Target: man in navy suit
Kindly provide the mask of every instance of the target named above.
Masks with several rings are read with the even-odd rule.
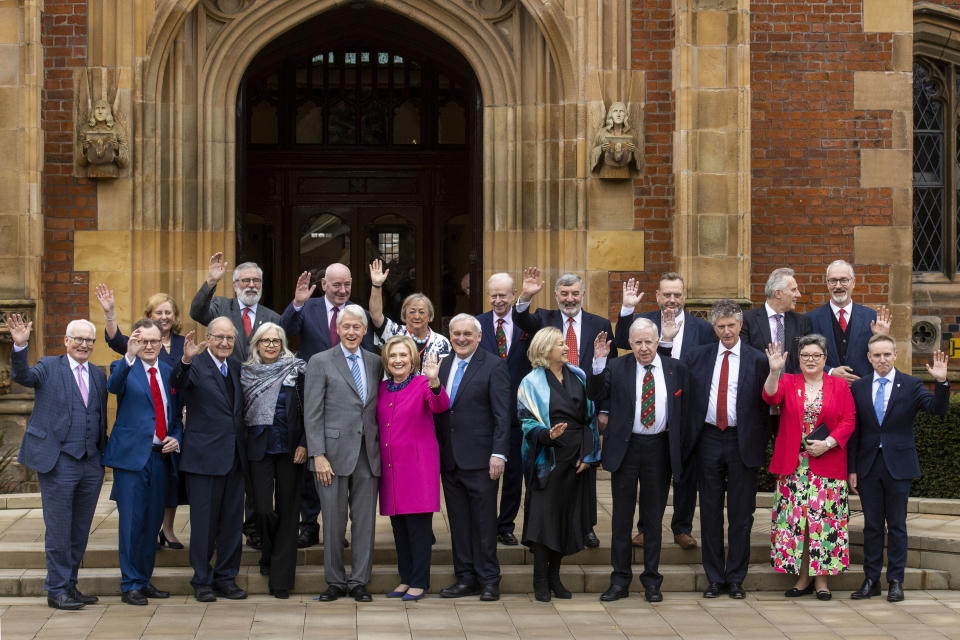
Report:
[[[89,363],[96,336],[96,327],[88,320],[74,320],[67,325],[65,339],[66,355],[42,357],[34,367],[28,367],[27,348],[33,322],[25,323],[20,315],[12,313],[7,324],[14,345],[11,357],[11,377],[15,383],[35,389],[34,409],[28,421],[17,461],[36,471],[40,488],[45,529],[45,552],[47,575],[44,584],[50,607],[74,611],[99,600],[95,597],[82,594],[77,587],[78,570],[84,553],[103,478],[101,455],[106,443],[106,376],[99,368]]]
[[[921,476],[914,436],[914,422],[917,411],[923,410],[934,415],[945,415],[949,409],[950,386],[947,380],[947,356],[939,350],[933,355],[933,365],[925,365],[935,381],[933,394],[927,390],[921,381],[894,368],[897,353],[895,341],[887,335],[877,334],[870,338],[868,345],[868,358],[873,368],[873,375],[862,377],[851,385],[856,411],[856,429],[848,444],[848,479],[851,490],[860,495],[864,518],[864,564],[865,580],[860,588],[851,594],[852,599],[864,599],[880,594],[879,582],[884,550],[884,525],[887,530],[887,562],[888,600],[894,602],[904,600],[903,583],[907,554],[906,512],[912,480]]]
[[[763,352],[772,343],[781,343],[781,349],[788,353],[784,373],[799,373],[799,356],[798,339],[813,332],[809,318],[794,311],[797,301],[802,295],[795,279],[793,268],[777,268],[769,275],[765,285],[765,304],[744,312],[741,339],[747,344]],[[773,429],[776,425],[776,421],[772,421]]]
[[[230,599],[244,599],[248,594],[235,584],[241,560],[241,529],[243,521],[244,471],[246,461],[239,362],[231,356],[238,335],[230,318],[220,316],[208,325],[207,340],[196,345],[192,331],[185,336],[184,353],[171,378],[171,385],[187,408],[187,427],[184,431],[179,470],[186,474],[186,485],[190,508],[190,561],[195,573],[191,580],[198,602],[214,602],[218,595]],[[212,569],[209,562],[216,551],[216,564]]]
[[[639,292],[639,281],[631,278],[623,285],[622,305],[616,326],[616,343],[619,348],[630,349],[628,335],[630,326],[636,317],[645,317],[654,322],[661,334],[659,353],[680,360],[684,353],[697,346],[715,344],[716,338],[710,323],[694,315],[685,313],[686,294],[684,281],[679,273],[669,272],[661,274],[656,294],[658,311],[634,314],[634,310],[643,298],[643,292]],[[683,472],[674,483],[674,509],[671,526],[675,542],[684,549],[694,549],[698,544],[692,533],[692,525],[697,496],[697,476],[695,464],[684,464]],[[634,546],[642,546],[644,539],[643,512],[636,523],[638,532],[633,539]]]
[[[112,498],[116,501],[119,518],[118,532],[122,601],[132,605],[146,605],[149,598],[169,598],[169,592],[159,590],[151,584],[156,554],[156,533],[162,523],[168,477],[176,475],[172,454],[178,450],[182,431],[179,401],[170,386],[171,365],[159,361],[161,334],[159,326],[149,319],[142,319],[134,323],[125,357],[112,363],[107,387],[109,392],[117,395],[117,415],[103,458],[103,464],[114,469]]]
[[[481,322],[467,314],[459,314],[450,321],[449,330],[453,354],[441,361],[439,377],[451,399],[450,409],[434,417],[440,442],[441,476],[451,533],[456,583],[442,590],[441,597],[454,598],[480,593],[480,600],[494,601],[499,599],[500,568],[496,553],[497,535],[497,484],[505,468],[510,444],[511,414],[509,402],[511,398],[510,379],[505,360],[478,347],[481,340]],[[512,413],[516,413],[515,402]]]
[[[720,300],[711,307],[710,320],[720,343],[687,348],[683,360],[690,372],[692,394],[690,398],[690,425],[700,436],[693,461],[699,475],[700,513],[702,544],[702,562],[709,584],[703,595],[707,598],[717,598],[725,587],[731,598],[744,599],[745,593],[742,584],[746,576],[750,555],[750,536],[756,504],[757,472],[765,461],[765,437],[767,406],[760,395],[769,370],[766,354],[743,343],[739,336],[743,317],[741,308],[733,300]],[[724,559],[723,505],[727,502],[728,548]]]
[[[481,326],[480,348],[505,361],[510,375],[510,391],[508,410],[511,422],[509,452],[502,477],[499,513],[497,520],[497,538],[503,545],[516,546],[519,542],[514,534],[516,516],[520,509],[523,478],[521,449],[522,445],[522,429],[517,412],[517,391],[521,381],[531,369],[527,353],[531,336],[518,327],[513,321],[512,307],[517,294],[513,278],[506,273],[495,273],[487,280],[487,292],[492,310],[476,316]]]
[[[852,295],[856,282],[853,266],[844,260],[835,260],[826,269],[826,282],[831,301],[807,313],[813,332],[826,336],[827,346],[825,371],[831,375],[842,377],[850,382],[871,374],[873,370],[868,358],[867,344],[871,336],[877,334],[890,335],[890,312],[882,305],[878,313],[869,308],[852,302]]]
[[[539,267],[524,268],[521,293],[514,308],[514,321],[524,331],[531,336],[543,327],[552,326],[560,330],[569,348],[568,361],[576,367],[589,367],[594,357],[594,343],[596,336],[603,332],[608,336],[612,336],[612,328],[608,319],[582,310],[584,287],[581,276],[573,273],[565,273],[557,279],[554,292],[558,308],[550,310],[539,308],[534,313],[530,313],[530,302],[533,296],[540,292],[544,286]],[[596,526],[596,468],[591,465],[588,469],[592,511],[592,524]],[[588,547],[595,548],[599,546],[599,540],[592,529],[585,535],[584,544]],[[605,407],[601,404],[598,419],[598,427],[602,430],[608,421]],[[615,357],[615,352],[609,355]]]
[[[596,339],[591,375],[587,385],[587,395],[596,402],[609,400],[610,419],[604,434],[602,466],[611,473],[612,517],[611,561],[613,569],[609,588],[601,595],[601,601],[608,602],[628,597],[632,576],[631,528],[638,501],[645,523],[661,523],[667,500],[671,471],[675,477],[681,473],[683,461],[688,458],[695,445],[695,436],[686,414],[686,396],[691,392],[688,369],[678,361],[658,354],[659,334],[653,322],[645,318],[637,318],[629,331],[632,356],[606,361],[612,344],[602,332]],[[644,547],[644,570],[640,576],[648,603],[662,601],[661,587],[663,576],[658,571],[661,546],[661,527],[650,526],[647,532]]]

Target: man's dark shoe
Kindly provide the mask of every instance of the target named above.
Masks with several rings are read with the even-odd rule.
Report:
[[[715,598],[719,597],[724,587],[721,583],[711,582],[703,593],[703,598]]]
[[[487,584],[482,587],[480,598],[481,601],[498,601],[500,597],[499,584]]]
[[[512,532],[503,532],[498,534],[498,541],[502,544],[509,546],[516,546],[519,544],[517,539]]]
[[[731,582],[729,585],[729,597],[735,599],[745,599],[746,595],[741,583],[737,583]]]
[[[233,600],[247,599],[247,592],[242,589],[233,582],[227,583],[214,584],[213,589],[216,595]]]
[[[215,602],[217,599],[216,595],[211,587],[207,586],[200,586],[195,588],[195,599],[200,602]]]
[[[303,532],[299,534],[297,544],[298,548],[307,548],[319,544],[319,534],[316,533]]]
[[[600,546],[600,542],[594,531],[590,530],[584,537],[584,545],[589,548],[596,548]]]
[[[150,598],[165,599],[170,597],[170,592],[157,589],[152,583],[147,583],[147,585],[140,589],[141,592],[145,597]]]
[[[358,602],[372,602],[372,597],[365,585],[358,585],[350,590],[350,595]]]
[[[278,599],[289,599],[289,591],[287,590],[279,589],[275,590],[271,589],[270,592],[271,595]]]
[[[444,598],[457,598],[476,595],[481,592],[480,586],[475,583],[458,583],[442,589],[441,588],[440,595]]]
[[[121,594],[121,601],[130,605],[143,606],[148,604],[148,600],[140,590],[130,590]]]
[[[69,591],[70,596],[75,600],[79,601],[86,605],[90,605],[95,604],[99,601],[98,597],[85,595],[82,593],[74,586]]]
[[[866,577],[858,590],[851,593],[851,599],[855,600],[868,599],[874,596],[879,596],[881,593],[881,588],[879,582]]]
[[[600,600],[604,602],[612,602],[620,599],[629,597],[629,589],[627,586],[615,585],[611,584],[605,592],[600,596]]]
[[[326,591],[318,596],[317,600],[324,602],[332,602],[346,595],[346,591],[341,587],[330,585]]]
[[[889,581],[887,600],[890,602],[899,602],[904,600],[904,594],[902,582],[898,581]]]
[[[57,596],[53,597],[48,596],[48,606],[52,608],[66,610],[77,610],[82,608],[86,605],[82,602],[73,598],[67,591]]]
[[[258,533],[252,532],[246,536],[246,545],[254,549],[258,550],[262,550],[262,541],[261,537]]]
[[[657,586],[645,587],[645,600],[652,603],[655,602],[661,602],[663,598],[660,588]]]

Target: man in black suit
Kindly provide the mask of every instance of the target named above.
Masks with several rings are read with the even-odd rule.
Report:
[[[914,422],[917,411],[923,410],[934,415],[945,415],[949,409],[950,386],[947,380],[947,356],[939,350],[933,355],[933,365],[925,365],[935,381],[935,390],[932,394],[918,378],[905,374],[894,368],[897,353],[895,341],[887,335],[873,335],[868,344],[868,358],[874,370],[873,375],[862,377],[851,385],[857,416],[855,432],[848,442],[848,480],[851,491],[860,495],[864,518],[864,564],[865,580],[860,588],[851,594],[851,599],[864,599],[880,594],[879,582],[884,550],[884,525],[887,530],[887,559],[888,601],[895,602],[904,600],[903,583],[907,554],[906,511],[912,480],[921,475],[914,437]]]
[[[455,598],[480,593],[483,601],[499,600],[500,569],[496,553],[497,535],[497,483],[504,470],[510,442],[510,379],[505,361],[479,348],[482,333],[479,320],[467,314],[459,314],[450,321],[449,332],[454,354],[443,359],[438,375],[451,399],[450,409],[434,417],[440,442],[441,478],[451,533],[456,583],[440,591],[442,597]]]
[[[628,335],[630,326],[636,317],[645,317],[654,322],[661,334],[659,349],[660,354],[680,360],[683,354],[697,346],[716,343],[716,337],[710,323],[694,315],[685,313],[685,284],[680,273],[668,272],[661,275],[656,293],[657,311],[634,314],[634,310],[643,298],[643,292],[639,292],[639,281],[631,278],[623,285],[622,304],[616,328],[616,343],[619,348],[630,349]],[[682,475],[674,484],[674,509],[671,526],[675,542],[684,549],[694,549],[698,544],[692,533],[692,526],[697,496],[697,476],[695,464],[684,464]],[[641,511],[637,524],[637,533],[633,539],[634,546],[643,546],[644,530]]]
[[[702,562],[709,584],[702,596],[715,599],[727,587],[731,598],[742,599],[745,595],[742,584],[746,576],[750,555],[750,536],[756,504],[757,471],[765,462],[765,435],[767,407],[760,394],[769,370],[767,358],[764,353],[745,344],[740,338],[743,316],[740,306],[731,300],[720,300],[713,305],[710,314],[711,323],[720,343],[689,348],[682,359],[689,369],[691,381],[690,425],[701,434],[693,457],[699,476],[700,512],[702,543]],[[724,559],[723,505],[726,500],[729,548]]]
[[[187,408],[187,425],[183,434],[179,471],[185,473],[190,510],[190,561],[195,573],[191,580],[198,602],[213,602],[218,595],[230,599],[244,599],[248,594],[235,584],[241,560],[241,528],[243,520],[244,470],[246,463],[239,362],[231,356],[237,337],[231,318],[221,317],[213,320],[208,326],[207,341],[195,344],[193,331],[185,336],[183,357],[171,376],[171,385]],[[211,570],[210,561],[216,551],[216,565]]]
[[[645,318],[637,318],[630,329],[630,344],[634,357],[618,358],[608,363],[607,358],[611,344],[602,332],[596,339],[591,375],[587,385],[588,396],[596,402],[609,400],[610,419],[604,434],[602,466],[611,473],[612,513],[611,561],[613,568],[610,587],[600,597],[605,603],[629,596],[629,587],[633,577],[632,566],[631,528],[639,494],[639,507],[646,523],[661,523],[665,509],[671,472],[675,477],[682,472],[682,462],[695,447],[694,435],[685,413],[686,395],[691,392],[687,368],[680,361],[658,355],[659,334],[653,322]],[[661,527],[649,526],[644,546],[644,570],[640,576],[648,603],[662,601],[661,586],[663,577],[658,570],[661,546]]]
[[[516,516],[520,509],[523,479],[521,450],[522,446],[522,429],[517,412],[517,391],[521,381],[531,369],[527,353],[531,335],[525,332],[513,322],[512,306],[517,297],[513,278],[508,273],[495,273],[487,280],[487,292],[492,310],[476,316],[481,326],[480,348],[496,356],[506,363],[510,377],[510,394],[508,408],[511,422],[509,451],[507,455],[506,467],[502,476],[500,504],[497,522],[497,539],[503,544],[514,547],[519,543],[514,533]]]
[[[794,311],[797,301],[801,296],[792,268],[777,268],[768,277],[765,287],[766,302],[763,306],[751,309],[743,314],[743,325],[741,331],[741,339],[747,344],[763,352],[772,343],[779,343],[788,356],[784,373],[799,373],[799,360],[798,341],[800,337],[812,333],[812,325],[807,317]]]
[[[557,279],[554,292],[558,308],[550,310],[539,308],[534,313],[530,312],[530,301],[544,286],[540,271],[537,267],[524,268],[521,294],[514,308],[514,320],[519,327],[531,336],[543,327],[552,326],[560,330],[569,348],[568,361],[576,367],[590,366],[594,356],[594,343],[596,336],[601,333],[612,336],[612,328],[608,319],[581,310],[584,291],[582,278],[575,273],[565,273]],[[596,468],[591,465],[588,469],[592,508],[592,524],[596,526]],[[587,547],[595,548],[599,546],[599,541],[592,528],[585,536],[584,543]],[[607,422],[606,408],[601,404],[598,419],[598,428],[603,429]],[[615,357],[615,352],[609,355]]]

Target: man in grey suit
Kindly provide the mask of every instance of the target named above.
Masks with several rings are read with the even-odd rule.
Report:
[[[34,367],[28,367],[27,350],[32,322],[25,323],[20,315],[12,313],[7,324],[14,345],[11,357],[11,376],[14,382],[35,389],[34,409],[28,421],[17,461],[37,471],[45,529],[45,554],[47,573],[44,584],[50,608],[73,610],[98,602],[98,598],[82,594],[77,588],[78,570],[83,557],[104,474],[100,459],[106,444],[106,375],[88,362],[96,337],[96,327],[88,320],[74,320],[67,325],[65,339],[66,355],[42,357]]]
[[[367,314],[360,305],[351,304],[344,307],[337,318],[338,346],[319,353],[310,358],[305,375],[304,424],[309,454],[321,503],[324,541],[324,569],[329,588],[319,596],[319,601],[330,602],[349,594],[358,602],[368,602],[372,599],[366,587],[371,573],[375,531],[376,507],[381,469],[378,430],[376,419],[378,388],[383,374],[380,357],[359,347],[367,329]],[[351,523],[352,568],[349,580],[345,574],[343,554],[348,506]]]

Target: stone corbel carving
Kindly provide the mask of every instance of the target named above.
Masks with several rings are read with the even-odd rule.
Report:
[[[517,4],[517,0],[466,0],[467,4],[478,14],[484,19],[495,22],[505,19],[513,12]]]
[[[75,111],[77,127],[76,150],[76,168],[75,175],[92,179],[102,179],[117,178],[130,161],[130,152],[125,118],[120,108],[118,91],[112,71],[104,68],[90,68],[81,70],[77,85],[77,102]]]
[[[597,177],[607,179],[628,179],[644,171],[643,99],[644,83],[642,72],[625,70],[598,73],[598,88],[602,101],[593,103],[591,110],[595,135],[590,157],[589,169]],[[616,100],[606,100],[609,95],[616,96]]]

